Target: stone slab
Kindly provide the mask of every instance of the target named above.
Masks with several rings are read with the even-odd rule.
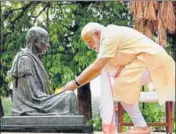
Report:
[[[93,127],[89,125],[86,124],[84,116],[72,116],[64,116],[58,115],[60,116],[5,116],[1,118],[1,132],[51,132],[49,133],[53,132],[62,133],[60,132],[67,133],[93,133]]]
[[[47,134],[45,133],[21,133],[7,132],[3,132],[0,134]],[[86,134],[84,133],[48,133],[51,134]],[[167,134],[164,132],[151,132],[151,134]],[[103,132],[94,132],[94,134],[103,134]],[[175,134],[175,132],[171,133],[174,134]],[[121,133],[116,133],[119,134]],[[87,132],[87,134],[88,134],[88,133]]]
[[[59,125],[57,126],[74,125],[80,125],[85,124],[85,120],[83,116],[68,116],[62,115],[64,116],[6,116],[2,117],[1,122],[2,125],[31,125],[35,126],[35,125],[39,126],[37,125],[44,126],[51,126],[55,125],[55,126]]]

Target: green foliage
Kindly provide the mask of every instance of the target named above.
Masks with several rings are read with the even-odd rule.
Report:
[[[102,131],[102,121],[99,115],[98,114],[94,120],[93,119],[88,121],[89,122],[86,124],[91,125],[93,126],[93,130],[96,131]]]
[[[173,128],[173,132],[176,132],[176,115],[175,117],[176,113],[176,110],[174,113],[174,119]]]
[[[5,116],[10,116],[12,113],[12,103],[11,98],[9,98],[1,97],[3,108]]]
[[[171,56],[172,56],[173,48],[172,49],[172,44],[167,44],[165,50],[166,48],[167,53]]]
[[[165,118],[165,110],[164,106],[161,106],[158,104],[153,103],[155,104],[145,104],[143,107],[142,111],[143,115],[147,122],[164,122]],[[162,130],[165,128],[161,127],[154,127],[153,130]]]

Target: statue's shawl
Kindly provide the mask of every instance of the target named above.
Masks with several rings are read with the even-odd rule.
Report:
[[[32,54],[28,51],[24,49],[19,52],[14,59],[12,67],[10,71],[9,71],[11,75],[17,83],[17,84],[13,89],[13,101],[12,114],[15,115],[56,115],[77,114],[77,103],[76,96],[73,91],[72,93],[71,91],[58,93],[59,94],[49,94],[49,81],[48,76],[43,64],[42,63],[39,58]]]

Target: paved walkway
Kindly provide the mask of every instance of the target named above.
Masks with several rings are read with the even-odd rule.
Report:
[[[19,132],[13,133],[5,132],[1,132],[1,134],[75,134],[73,133],[27,133],[29,132],[21,133],[23,132],[17,133]],[[153,132],[150,134],[165,134],[167,133],[161,132]],[[94,134],[104,134],[101,132],[94,132]],[[74,133],[77,134],[86,134],[84,133]],[[173,134],[174,134],[174,133],[173,132]]]
[[[153,132],[150,134],[165,134],[167,133],[159,132]],[[104,133],[98,132],[93,133],[96,134],[102,134]]]

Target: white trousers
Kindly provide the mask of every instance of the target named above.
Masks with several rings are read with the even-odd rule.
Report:
[[[134,125],[134,127],[147,127],[147,125],[143,117],[139,108],[138,104],[133,105],[129,104],[128,104],[121,102],[121,103],[123,107],[127,112],[130,117],[131,118]],[[150,82],[151,82],[151,80],[150,73],[148,69],[146,69],[143,74],[141,78],[140,85],[141,83],[141,88],[144,84],[145,85]]]

